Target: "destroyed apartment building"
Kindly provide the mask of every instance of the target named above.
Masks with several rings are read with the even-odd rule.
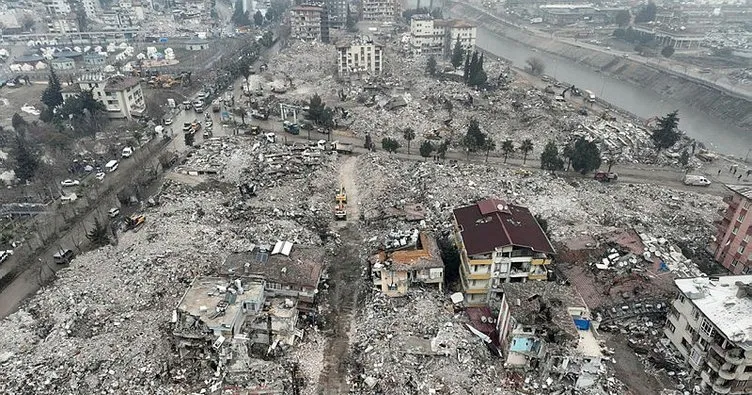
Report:
[[[737,275],[732,276],[683,278],[674,281],[679,292],[668,313],[664,333],[672,348],[680,353],[692,375],[700,377],[702,387],[714,394],[752,394],[752,314],[752,275]]]
[[[436,239],[430,234],[414,229],[406,232],[391,232],[387,237],[380,251],[369,259],[370,272],[374,287],[390,297],[406,295],[411,286],[415,284],[420,284],[437,286],[439,290],[443,291],[444,273],[444,265]]]
[[[460,271],[461,284],[466,305],[473,306],[486,305],[491,299],[500,300],[502,292],[500,284],[512,282],[525,282],[529,280],[547,280],[555,251],[542,229],[528,208],[510,204],[498,199],[486,199],[469,206],[457,208],[453,211],[454,237],[461,258]]]
[[[718,262],[734,274],[747,274],[752,273],[752,249],[746,248],[752,236],[752,215],[748,216],[748,211],[752,202],[752,187],[744,185],[728,185],[726,186],[733,194],[722,199],[728,205],[721,219],[715,222],[717,232],[714,239],[710,244],[708,248]]]

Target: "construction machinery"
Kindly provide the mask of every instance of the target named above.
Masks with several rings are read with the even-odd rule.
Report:
[[[336,202],[339,203],[347,204],[347,196],[346,191],[344,186],[342,186],[336,194],[335,199]]]
[[[173,79],[173,77],[169,75],[158,75],[160,76],[155,76],[150,79],[148,83],[151,87],[158,88],[166,88],[168,89],[180,84],[180,80]]]
[[[300,130],[299,126],[295,123],[290,122],[288,121],[284,121],[283,124],[283,129],[287,132],[292,134],[293,135],[299,135],[300,131]]]
[[[142,214],[136,214],[124,217],[125,225],[125,231],[131,230],[136,231],[144,224],[145,220],[145,216]]]
[[[334,211],[335,219],[338,220],[346,220],[347,218],[346,207],[344,203],[340,202],[335,206]]]

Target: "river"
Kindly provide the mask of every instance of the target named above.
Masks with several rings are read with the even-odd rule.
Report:
[[[527,59],[534,56],[542,60],[546,65],[547,73],[558,80],[585,89],[591,90],[595,95],[616,106],[640,117],[646,119],[656,116],[662,116],[674,110],[679,110],[680,123],[679,127],[689,136],[703,143],[715,151],[744,158],[752,146],[752,133],[716,118],[709,117],[686,103],[662,96],[657,93],[597,72],[592,68],[579,63],[531,48],[478,26],[477,37],[477,46],[486,51],[511,61],[516,67],[524,68]]]

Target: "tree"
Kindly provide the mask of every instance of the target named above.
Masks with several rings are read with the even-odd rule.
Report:
[[[461,44],[460,40],[460,36],[458,35],[454,46],[451,59],[451,63],[456,70],[462,64],[464,51]]]
[[[21,116],[17,113],[14,113],[12,117],[11,123],[13,128],[16,132],[20,131],[21,129],[25,129],[28,125],[27,121]]]
[[[398,141],[394,139],[386,137],[382,139],[382,148],[386,151],[392,153],[396,152],[400,147],[400,145]]]
[[[425,158],[428,158],[432,154],[435,149],[435,148],[432,143],[428,140],[424,140],[421,144],[419,148],[420,155]]]
[[[243,9],[243,4],[244,0],[236,0],[233,13],[231,20],[236,26],[248,26],[251,24],[247,14]]]
[[[106,223],[101,223],[97,217],[95,217],[94,224],[93,228],[87,232],[86,236],[89,241],[96,247],[102,247],[106,245],[110,244],[109,233],[108,227]]]
[[[71,2],[75,18],[79,32],[84,32],[88,30],[88,21],[86,13],[83,4],[81,0],[75,0]]]
[[[564,163],[563,159],[559,155],[558,148],[554,141],[549,141],[544,148],[544,150],[540,156],[541,165],[541,169],[546,170],[555,171],[564,169]]]
[[[523,164],[527,163],[526,162],[526,158],[529,153],[533,151],[533,146],[534,148],[532,141],[529,139],[525,139],[521,144],[519,148],[520,151],[523,152]]]
[[[409,127],[402,130],[403,138],[406,140],[407,144],[407,150],[408,156],[410,153],[410,149],[411,141],[415,139],[416,135],[414,130]]]
[[[446,139],[438,146],[437,150],[437,154],[440,159],[445,159],[447,151],[448,151],[449,143]]]
[[[629,25],[631,21],[631,14],[629,10],[622,10],[617,13],[615,17],[615,21],[620,27],[624,27]]]
[[[462,141],[462,144],[466,149],[468,159],[471,152],[475,152],[485,147],[485,142],[486,138],[485,134],[481,131],[477,119],[471,119],[465,136]]]
[[[50,71],[47,88],[43,91],[41,100],[48,108],[53,109],[62,104],[64,100],[61,93],[61,84],[55,72],[51,69]]]
[[[16,132],[13,154],[15,161],[15,165],[14,169],[15,175],[20,181],[24,183],[33,179],[40,164],[39,153],[36,147],[31,142],[26,139],[25,130],[20,130]]]
[[[348,32],[357,32],[357,21],[355,17],[353,15],[350,9],[349,2],[348,3],[347,10],[347,14],[346,21],[345,25]]]
[[[648,4],[640,9],[635,17],[635,23],[644,23],[648,22],[655,21],[657,12],[656,4],[649,0]]]
[[[483,69],[483,61],[484,57],[482,53],[479,57],[477,52],[473,52],[469,66],[468,71],[468,75],[466,80],[467,84],[471,86],[478,87],[484,85],[487,79],[487,75]]]
[[[571,163],[572,157],[574,153],[574,144],[570,142],[564,146],[562,153],[562,156],[567,159],[566,167],[566,171],[568,171]]]
[[[535,57],[531,57],[526,60],[526,63],[531,74],[536,75],[540,75],[544,72],[545,68],[545,64],[539,58]]]
[[[463,79],[466,83],[468,81],[470,72],[470,55],[468,52],[465,57],[464,64]]]
[[[429,75],[433,76],[436,74],[437,70],[437,63],[436,59],[434,55],[430,55],[427,61],[426,67],[426,71]]]
[[[257,10],[253,17],[255,25],[257,26],[261,26],[263,24],[264,18],[264,17],[260,10]]]
[[[485,136],[482,149],[485,150],[486,154],[485,158],[486,164],[488,161],[489,153],[492,151],[496,150],[496,144],[494,140],[490,137],[489,136]]]
[[[663,117],[659,118],[657,127],[652,132],[651,137],[655,145],[658,152],[671,147],[680,139],[680,133],[678,129],[679,118],[677,109]]]
[[[660,54],[666,58],[672,57],[671,56],[674,54],[675,50],[673,46],[668,45],[663,48]]]
[[[269,48],[272,46],[274,41],[273,34],[271,31],[265,31],[262,36],[260,40],[260,42],[264,47]]]
[[[501,149],[504,155],[504,163],[508,162],[507,161],[508,156],[515,151],[515,148],[512,140],[510,139],[506,139],[506,140],[502,142],[502,144]]]
[[[581,137],[574,143],[572,158],[572,168],[582,174],[585,174],[599,168],[601,164],[601,154],[599,149],[595,142],[589,141],[582,137]]]
[[[680,165],[683,167],[687,167],[689,163],[690,157],[690,156],[689,152],[685,149],[684,149],[681,154],[678,160]]]

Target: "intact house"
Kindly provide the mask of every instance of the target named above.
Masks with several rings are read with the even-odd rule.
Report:
[[[549,240],[528,208],[507,203],[497,199],[486,199],[468,206],[457,208],[453,211],[454,237],[461,258],[460,271],[461,285],[467,306],[477,306],[487,304],[492,300],[499,300],[503,293],[501,284],[512,282],[525,282],[529,280],[546,281],[555,251]]]
[[[323,276],[324,258],[325,253],[322,248],[311,246],[293,246],[293,242],[279,241],[273,246],[262,246],[256,247],[251,251],[230,254],[225,260],[220,271],[227,274],[241,275],[262,280],[266,291],[268,295],[291,298],[298,301],[298,308],[304,312],[311,312],[315,311],[316,296],[318,292],[318,286]]]
[[[715,394],[752,394],[752,314],[752,274],[731,276],[685,278],[673,280],[679,292],[668,312],[664,332],[672,347],[680,353],[691,373],[701,378],[701,386]]]
[[[405,295],[413,284],[423,284],[436,286],[442,291],[444,279],[444,265],[436,239],[430,234],[414,230],[406,233],[394,233],[380,251],[369,259],[370,273],[374,286],[388,296],[392,297]]]
[[[61,57],[50,60],[50,64],[53,70],[60,71],[71,70],[75,68],[75,63],[73,59],[65,57]]]
[[[94,99],[105,105],[107,117],[120,119],[125,118],[130,119],[143,115],[145,108],[144,98],[139,79],[134,77],[127,77],[120,75],[106,77],[102,74],[87,74],[79,77],[74,85],[65,86],[61,93],[64,100],[78,95],[85,90],[91,90]]]

